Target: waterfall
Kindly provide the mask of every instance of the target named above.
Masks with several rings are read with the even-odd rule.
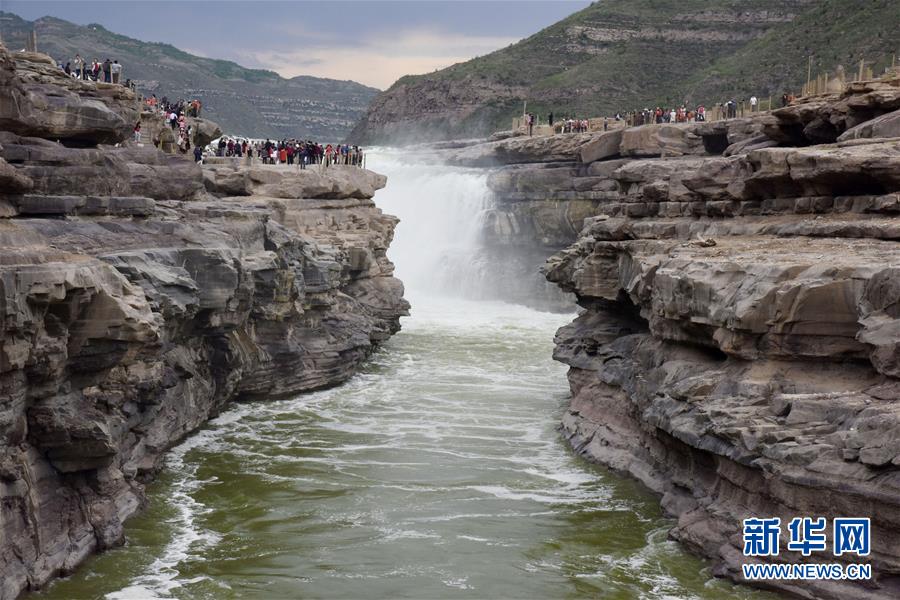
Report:
[[[499,300],[549,311],[570,313],[575,309],[574,298],[547,282],[538,270],[551,251],[542,249],[536,241],[534,248],[500,244],[487,242],[492,230],[487,221],[488,213],[503,209],[495,206],[493,195],[487,184],[489,170],[450,166],[427,161],[417,155],[415,150],[394,148],[369,151],[367,167],[388,177],[387,187],[377,193],[376,201],[381,208],[401,219],[388,255],[396,266],[396,274],[406,285],[410,297],[425,295],[463,298],[471,300]]]
[[[388,177],[388,187],[378,192],[376,200],[385,211],[401,218],[389,254],[396,267],[396,274],[413,293],[428,293],[475,298],[485,297],[483,260],[480,255],[485,214],[491,205],[491,194],[487,186],[487,172],[483,169],[469,169],[417,162],[402,149],[379,149],[368,154],[367,167]]]

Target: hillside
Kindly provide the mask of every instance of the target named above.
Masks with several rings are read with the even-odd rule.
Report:
[[[688,102],[716,102],[735,94],[777,95],[805,80],[809,49],[819,51],[823,71],[836,62],[858,65],[859,55],[882,57],[897,46],[900,0],[731,0],[602,0],[511,46],[431,74],[404,77],[376,97],[364,118],[355,127],[350,139],[361,142],[401,142],[481,136],[506,127],[527,100],[529,110],[544,117],[552,110],[556,115],[593,116],[652,105]]]
[[[206,107],[204,115],[220,124],[226,132],[263,137],[298,136],[330,141],[343,139],[363,113],[378,90],[353,82],[311,77],[283,78],[271,71],[245,68],[233,62],[204,58],[187,53],[167,44],[145,42],[113,33],[96,24],[82,26],[47,16],[30,23],[11,13],[0,13],[6,20],[3,27],[4,41],[11,50],[24,47],[26,34],[34,27],[37,32],[39,49],[59,60],[72,60],[77,52],[88,59],[115,59],[124,65],[124,76],[136,81],[141,92],[174,98],[200,98]]]
[[[809,57],[813,58],[813,73],[833,72],[838,65],[843,65],[848,74],[855,74],[862,59],[879,73],[890,64],[892,55],[900,56],[900,0],[821,0],[798,15],[792,23],[777,27],[762,37],[750,43],[733,56],[726,57],[694,75],[682,88],[685,95],[706,98],[723,98],[735,93],[779,94],[786,89],[798,89],[806,79]]]

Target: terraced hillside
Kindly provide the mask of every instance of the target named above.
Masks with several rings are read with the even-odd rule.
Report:
[[[774,28],[764,36],[752,42],[733,55],[725,57],[694,75],[681,89],[686,96],[715,99],[748,92],[780,94],[784,89],[797,89],[805,79],[809,58],[812,57],[813,74],[821,72],[833,72],[838,65],[843,65],[849,73],[855,73],[862,59],[878,73],[890,63],[894,54],[900,59],[900,0],[821,0],[799,14],[793,22]]]
[[[350,139],[362,142],[398,142],[482,136],[496,129],[508,128],[511,117],[521,112],[524,101],[534,113],[582,116],[608,114],[646,105],[720,101],[731,95],[777,95],[805,81],[808,56],[816,53],[815,64],[825,70],[840,62],[851,68],[862,58],[882,58],[900,46],[900,0],[782,0],[601,0],[532,36],[499,51],[427,75],[403,77],[374,100],[367,114],[354,129]]]

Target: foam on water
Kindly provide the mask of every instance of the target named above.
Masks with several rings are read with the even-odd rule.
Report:
[[[168,516],[154,523],[141,516],[129,528],[129,547],[98,558],[86,570],[50,590],[59,598],[103,595],[114,599],[160,598],[415,597],[420,598],[549,597],[692,598],[751,597],[752,593],[711,582],[701,563],[664,538],[668,523],[659,512],[657,500],[634,484],[575,458],[555,428],[569,396],[564,367],[551,359],[553,334],[573,316],[550,314],[500,302],[471,300],[446,290],[477,297],[477,278],[466,274],[466,258],[477,244],[478,216],[488,201],[484,172],[405,164],[394,155],[370,156],[370,166],[388,173],[390,186],[377,196],[381,207],[403,218],[390,252],[413,305],[412,316],[359,374],[342,386],[288,400],[236,404],[168,454],[165,478],[150,488],[150,502]],[[124,580],[114,556],[135,547]]]
[[[173,591],[184,584],[196,583],[205,579],[205,575],[182,581],[177,566],[191,556],[218,543],[221,536],[217,533],[197,526],[197,519],[214,508],[200,505],[191,494],[202,486],[214,483],[216,479],[199,480],[196,476],[196,467],[185,462],[184,457],[190,450],[205,445],[214,435],[207,430],[193,436],[171,451],[166,457],[166,467],[177,474],[176,482],[171,493],[171,505],[175,510],[175,515],[168,524],[172,529],[171,539],[160,554],[148,567],[147,572],[136,577],[125,588],[105,595],[110,600],[148,599],[170,597]]]

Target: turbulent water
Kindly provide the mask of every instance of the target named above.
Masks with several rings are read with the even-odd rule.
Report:
[[[433,167],[408,167],[385,155],[373,158],[369,166],[389,174],[390,187],[378,195],[379,205],[403,218],[392,252],[401,278],[412,284],[408,295],[414,308],[402,331],[374,355],[362,373],[343,386],[290,400],[237,404],[167,455],[165,472],[150,488],[150,509],[127,525],[128,545],[95,558],[74,577],[58,582],[44,595],[55,598],[624,598],[754,598],[760,595],[710,578],[703,563],[665,539],[671,522],[661,516],[657,499],[634,483],[574,458],[555,429],[568,395],[564,368],[551,360],[553,332],[572,315],[553,315],[497,302],[472,301],[447,292],[466,290],[464,270],[446,267],[465,264],[466,247],[477,243],[477,214],[487,201],[482,175]]]

